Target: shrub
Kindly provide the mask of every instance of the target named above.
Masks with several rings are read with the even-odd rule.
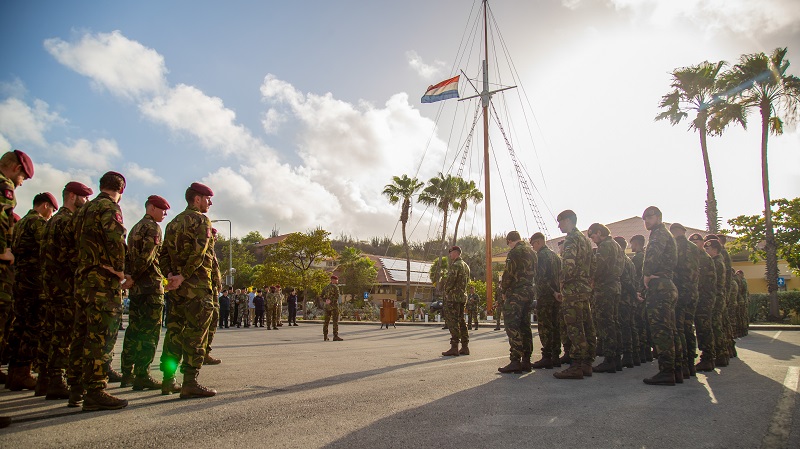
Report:
[[[778,292],[779,308],[780,317],[782,321],[786,320],[793,314],[800,315],[800,291],[795,290],[793,291]],[[764,293],[756,293],[750,295],[749,315],[751,321],[765,321],[769,313],[769,295]]]

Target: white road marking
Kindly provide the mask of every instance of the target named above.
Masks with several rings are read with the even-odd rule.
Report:
[[[773,337],[770,341],[770,343],[774,342],[779,337],[782,332],[783,331],[777,331]]]

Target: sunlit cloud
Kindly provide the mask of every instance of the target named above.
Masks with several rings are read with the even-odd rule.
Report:
[[[439,76],[442,76],[445,72],[445,63],[442,61],[435,61],[431,64],[425,63],[416,51],[411,50],[406,52],[406,58],[409,65],[420,77],[427,80],[431,80]]]

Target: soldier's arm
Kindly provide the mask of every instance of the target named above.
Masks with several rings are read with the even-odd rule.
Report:
[[[130,255],[129,259],[130,263],[128,272],[135,281],[145,275],[150,266],[158,260],[158,247],[156,243],[158,236],[158,229],[153,226],[142,226],[137,229],[137,236],[131,236]]]
[[[560,256],[553,254],[551,261],[552,273],[549,280],[552,290],[557,293],[560,292],[561,288],[560,280],[561,278],[561,266],[562,262]]]
[[[505,271],[504,271],[500,286],[502,291],[506,291],[511,285],[516,275],[516,263],[514,259],[510,253],[509,254],[506,260],[505,267]]]
[[[191,228],[186,228],[185,233],[194,238],[187,238],[181,253],[187,255],[186,260],[180,270],[179,274],[186,278],[190,278],[198,268],[202,265],[205,253],[211,241],[211,230],[210,223],[206,217],[202,216],[192,222]]]
[[[122,223],[122,217],[120,212],[113,208],[108,208],[102,214],[100,218],[102,229],[105,236],[105,249],[109,258],[108,261],[113,269],[120,272],[124,271],[126,249],[125,242],[125,229]]]
[[[666,250],[666,242],[661,239],[658,233],[651,233],[644,259],[642,270],[643,277],[646,278],[655,274],[660,268],[658,265],[658,258]]]
[[[16,202],[15,198],[14,187],[5,181],[3,184],[0,184],[0,254],[5,252],[11,246],[10,237],[10,230],[13,223],[13,211]]]

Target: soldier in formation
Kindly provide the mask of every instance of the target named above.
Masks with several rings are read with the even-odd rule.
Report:
[[[461,257],[461,248],[457,246],[452,246],[448,254],[451,262],[445,281],[445,300],[443,304],[443,311],[446,324],[450,332],[450,349],[442,353],[443,356],[469,355],[469,336],[466,322],[464,318],[464,311],[467,298],[467,285],[470,279],[470,269]],[[459,341],[462,345],[459,350]]]
[[[520,373],[524,371],[528,372],[532,371],[531,360],[533,346],[530,316],[535,295],[533,283],[537,265],[537,255],[526,241],[522,240],[518,231],[512,231],[507,234],[506,239],[507,244],[511,249],[507,255],[503,280],[500,287],[505,296],[504,310],[506,329],[510,346],[510,361],[508,365],[497,369],[502,373]]]
[[[467,321],[467,325],[468,329],[472,329],[474,324],[474,330],[478,330],[479,323],[478,319],[480,298],[475,291],[475,287],[471,285],[469,288],[469,295],[467,299],[466,306],[466,310],[468,317]]]
[[[338,324],[339,318],[339,302],[340,290],[338,286],[338,276],[332,275],[330,278],[330,282],[322,291],[320,297],[322,299],[324,308],[323,341],[329,341],[328,335],[329,324],[332,320],[333,334],[333,341],[342,341],[343,339],[339,337],[338,332],[339,328]]]

